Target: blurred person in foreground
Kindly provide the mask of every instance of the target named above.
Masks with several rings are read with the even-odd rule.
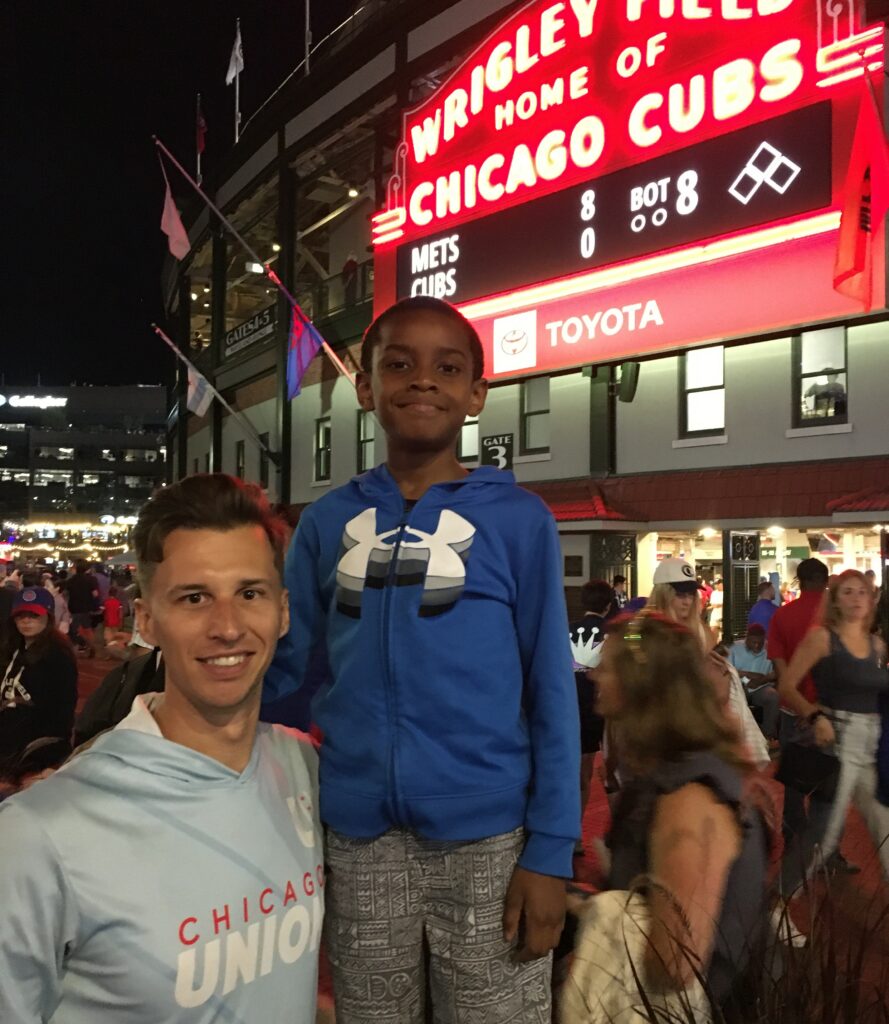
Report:
[[[127,718],[80,751],[55,774],[0,804],[0,903],[0,1020],[5,1024],[60,1022],[67,1024],[203,1024],[210,1021],[314,1023],[324,881],[320,823],[317,816],[317,757],[306,737],[258,723],[261,685],[279,637],[288,629],[288,600],[282,584],[283,538],[260,490],[220,474],[190,478],[158,491],[142,510],[133,534],[143,594],[136,611],[141,633],[162,650],[167,670],[165,693],[137,697]]]
[[[754,795],[756,774],[735,723],[726,717],[708,675],[706,658],[695,635],[674,620],[652,611],[612,623],[595,676],[598,712],[604,716],[622,768],[623,784],[613,808],[608,844],[612,853],[608,890],[585,901],[573,965],[562,993],[562,1024],[598,1024],[615,1019],[625,1022],[655,1019],[646,1013],[645,1002],[684,1021],[710,1021],[710,1001],[726,1010],[742,998],[745,973],[764,933],[766,899],[767,835]]]

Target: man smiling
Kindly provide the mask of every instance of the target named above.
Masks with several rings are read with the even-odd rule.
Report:
[[[158,492],[143,509],[134,533],[142,592],[137,611],[140,633],[161,649],[166,667],[166,693],[137,697],[129,716],[48,780],[5,803],[0,811],[0,862],[4,863],[0,924],[0,974],[11,982],[0,987],[0,1019],[6,1024],[113,1022],[195,1024],[218,1020],[313,1022],[323,895],[321,832],[316,814],[317,760],[307,740],[258,722],[261,685],[278,640],[288,627],[288,603],[282,580],[283,532],[259,490],[222,475],[193,477]]]

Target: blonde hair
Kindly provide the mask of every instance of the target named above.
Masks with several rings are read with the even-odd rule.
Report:
[[[621,711],[609,722],[617,745],[620,759],[635,771],[645,773],[661,762],[678,760],[682,755],[696,751],[708,751],[746,773],[753,771],[752,763],[743,755],[740,734],[720,705],[714,688],[706,673],[705,655],[696,635],[671,618],[655,612],[644,611],[634,618],[624,617],[610,627],[607,642],[613,655],[623,701]]]
[[[654,584],[646,606],[646,610],[654,611],[673,621],[678,621],[673,614],[671,603],[677,592],[669,582]],[[703,622],[700,595],[700,590],[695,590],[694,599],[688,622],[679,623],[696,636],[703,650],[708,650],[713,646],[712,637],[708,636]]]
[[[829,582],[822,615],[822,624],[828,629],[835,632],[843,621],[838,599],[840,587],[845,583],[852,579],[858,580],[868,592],[872,595],[872,586],[861,571],[854,569],[848,569],[836,576],[831,578]],[[876,601],[872,599],[871,618],[866,626],[870,627],[876,610]]]

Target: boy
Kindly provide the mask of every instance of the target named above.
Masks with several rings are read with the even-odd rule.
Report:
[[[202,1024],[209,1021],[314,1023],[323,880],[320,823],[314,814],[317,760],[310,743],[279,729],[257,724],[262,677],[288,621],[287,595],[282,586],[283,538],[260,490],[220,474],[194,477],[158,491],[141,512],[134,534],[142,591],[137,611],[141,632],[164,653],[166,693],[136,697],[130,715],[48,779],[0,805],[0,861],[3,865],[0,923],[0,1022],[13,1024],[55,1021],[67,1024]]]
[[[387,437],[388,462],[327,495],[304,512],[288,555],[285,577],[291,589],[292,630],[266,678],[267,700],[301,684],[312,654],[325,647],[333,679],[316,703],[316,719],[322,730],[322,820],[327,824],[328,938],[338,1024],[423,1022],[427,988],[439,1024],[472,1020],[550,1021],[549,954],[560,934],[578,824],[579,731],[556,525],[540,500],[516,486],[513,475],[487,466],[468,473],[454,455],[463,420],[482,411],[486,395],[481,344],[473,326],[448,303],[416,297],[389,308],[370,326],[364,341],[357,393],[362,410],[374,411]]]

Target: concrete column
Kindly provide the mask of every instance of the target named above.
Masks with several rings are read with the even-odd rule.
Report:
[[[657,566],[657,547],[658,535],[655,531],[638,536],[637,547],[638,596],[648,596],[653,588],[653,576]]]

